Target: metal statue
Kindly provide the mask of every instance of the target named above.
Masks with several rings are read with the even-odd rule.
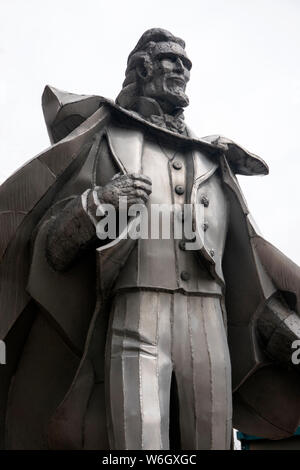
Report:
[[[300,339],[299,299],[300,269],[257,232],[235,175],[266,175],[269,169],[263,160],[226,138],[217,135],[199,139],[185,123],[183,110],[189,103],[186,91],[192,65],[183,40],[162,29],[151,29],[144,33],[129,56],[123,87],[115,102],[101,97],[70,94],[47,86],[43,95],[43,109],[52,146],[20,169],[0,187],[0,337],[6,344],[6,365],[0,365],[0,446],[9,449],[230,449],[233,425],[245,433],[275,439],[291,436],[298,425],[300,414],[300,376],[292,357],[294,341]],[[191,221],[191,236],[176,237],[173,225],[169,236],[131,236],[130,228],[137,227],[136,207],[140,208],[144,223],[153,230],[153,208],[162,206],[170,210],[170,220],[177,222],[176,230]],[[116,216],[113,236],[105,237],[110,214]],[[127,213],[120,206],[125,201]]]

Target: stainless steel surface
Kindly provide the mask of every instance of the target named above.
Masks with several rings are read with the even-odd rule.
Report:
[[[200,296],[188,296],[177,293],[172,294],[160,292],[144,291],[119,294],[114,301],[108,334],[106,358],[107,384],[107,391],[111,429],[110,444],[113,449],[169,449],[169,419],[171,378],[173,372],[177,383],[180,415],[180,426],[181,444],[183,449],[229,449],[231,435],[231,374],[229,354],[219,298]]]
[[[299,338],[299,268],[258,235],[254,227],[235,174],[268,174],[268,168],[262,160],[228,139],[217,135],[199,139],[185,125],[183,109],[188,103],[186,85],[190,76],[191,63],[186,54],[184,41],[161,29],[153,29],[144,33],[128,60],[125,81],[116,103],[101,97],[68,94],[47,86],[43,96],[43,108],[52,146],[23,167],[0,188],[0,330],[7,343],[9,368],[0,369],[0,447],[52,449],[168,449],[177,433],[180,449],[228,449],[231,436],[231,367],[233,386],[234,419],[240,430],[274,439],[291,436],[299,423],[300,409],[299,398],[300,376],[287,360],[292,341]],[[135,240],[116,237],[110,245],[96,237],[95,210],[108,200],[118,210],[118,195],[127,190],[133,201],[142,200],[150,210],[157,204],[182,207],[186,203],[191,204],[197,247],[189,251],[189,235],[183,234],[177,240],[171,229],[170,236]],[[181,227],[188,217],[179,214],[173,217]],[[176,395],[179,403],[179,427],[176,423]],[[145,174],[153,181],[145,183]]]

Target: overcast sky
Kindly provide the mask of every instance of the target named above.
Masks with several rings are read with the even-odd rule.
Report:
[[[300,123],[300,0],[153,0],[149,1],[83,0],[0,0],[0,103],[2,114],[0,129],[0,182],[4,181],[17,168],[49,145],[40,103],[44,85],[50,84],[60,89],[82,94],[97,94],[114,99],[119,91],[123,80],[127,56],[145,30],[152,27],[162,27],[183,38],[193,65],[188,91],[190,106],[186,111],[186,121],[199,137],[211,134],[221,134],[236,141],[249,150],[259,155],[270,165],[270,175],[265,177],[243,177],[239,178],[251,211],[265,237],[300,265],[299,169],[300,147],[299,131]]]

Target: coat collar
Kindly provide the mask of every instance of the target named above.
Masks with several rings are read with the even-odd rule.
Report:
[[[184,121],[184,117],[183,108],[177,108],[174,113],[170,114],[164,113],[161,107],[157,101],[153,99],[146,97],[143,96],[139,97],[135,97],[134,101],[133,101],[131,106],[126,108],[137,115],[137,117],[141,117],[148,122],[156,125],[162,128],[167,129],[178,134],[184,134],[186,130],[186,126]]]
[[[120,118],[134,125],[141,125],[153,130],[158,134],[166,138],[177,139],[178,145],[189,145],[203,150],[219,159],[221,155],[225,155],[232,170],[235,174],[250,175],[263,175],[268,174],[268,166],[261,158],[256,155],[249,152],[231,140],[218,135],[210,136],[201,139],[191,134],[187,136],[170,131],[155,124],[147,121],[135,112],[124,109],[119,106],[114,102],[100,96],[90,95],[77,95],[55,89],[54,87],[46,86],[42,99],[43,110],[51,142],[57,142],[65,137],[82,122],[90,117],[100,106],[105,105]],[[60,138],[54,137],[56,128],[59,128]]]

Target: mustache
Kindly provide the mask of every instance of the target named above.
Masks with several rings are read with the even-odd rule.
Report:
[[[187,83],[187,82],[186,78],[182,75],[172,73],[165,76],[165,81],[174,83],[175,85],[180,86],[185,88]]]

